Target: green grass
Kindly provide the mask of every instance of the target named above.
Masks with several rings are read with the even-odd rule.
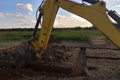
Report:
[[[54,31],[52,31],[52,36],[55,38],[62,40],[66,40],[79,41],[85,42],[89,41],[90,37],[95,36],[101,36],[103,35],[99,32],[95,30],[68,30],[70,29],[66,30],[60,31],[62,30],[58,31],[60,30]],[[1,31],[0,34],[0,42],[15,41],[21,41],[30,40],[32,33],[32,31]],[[37,33],[37,38],[39,34],[39,30]]]
[[[56,34],[58,35],[53,35],[54,37],[60,40],[65,40],[74,41],[78,41],[87,42],[89,40],[89,36],[87,35],[83,35],[79,34],[81,35],[69,34]]]
[[[59,32],[54,32],[52,33],[53,37],[54,37],[61,40],[70,40],[75,41],[88,42],[90,39],[90,37],[95,36],[102,36],[102,34],[101,33],[97,31],[85,30],[78,30],[80,31],[76,30],[78,31],[74,30],[73,31],[71,30],[68,30],[64,31],[59,31],[61,32],[57,31]]]
[[[0,42],[13,41],[18,41],[25,40],[29,40],[31,36],[31,32],[29,31],[3,31],[5,32],[0,32]]]

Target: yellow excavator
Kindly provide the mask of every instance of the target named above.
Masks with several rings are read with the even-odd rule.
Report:
[[[59,9],[60,8],[61,8],[69,12],[79,16],[83,18],[84,18],[90,22],[109,39],[118,47],[120,48],[120,33],[115,26],[114,26],[109,17],[110,17],[114,20],[119,24],[120,24],[120,18],[119,14],[115,11],[110,10],[106,9],[106,3],[104,1],[100,0],[82,0],[82,3],[78,3],[70,0],[43,0],[38,10],[40,12],[38,17],[37,18],[37,22],[34,29],[32,36],[32,38],[29,43],[29,50],[34,50],[34,51],[36,58],[41,58],[41,55],[45,50],[47,46],[51,33],[56,16]],[[39,24],[41,24],[41,29],[39,37],[38,41],[37,39],[36,41],[35,37]],[[92,5],[87,5],[87,3],[90,4]],[[42,17],[42,21],[41,19]]]

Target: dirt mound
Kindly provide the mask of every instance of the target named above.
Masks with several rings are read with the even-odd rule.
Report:
[[[8,47],[7,47],[3,49],[0,50],[0,60],[13,60],[16,54],[25,54],[27,49],[28,48],[26,43],[22,43],[16,46]]]
[[[64,45],[56,44],[49,44],[46,50],[43,54],[42,56],[42,60],[46,61],[47,63],[48,61],[55,62],[60,62],[68,60],[72,55],[72,53],[70,53],[70,50],[72,50],[68,47]]]
[[[72,56],[72,53],[70,53],[71,48],[68,47],[64,45],[61,45],[61,42],[59,40],[53,39],[53,42],[51,39],[50,41],[47,47],[47,48],[42,55],[42,60],[41,58],[42,62],[44,60],[46,62],[50,61],[53,62],[58,62],[67,61],[65,60],[69,59],[70,56]],[[30,55],[32,56],[35,54],[32,52],[28,51],[28,43],[24,43],[26,42],[22,43],[19,45],[12,47],[5,48],[0,50],[0,60],[14,60],[14,58],[15,58],[17,54],[23,54],[25,56],[24,59],[29,58],[26,56]]]
[[[26,72],[21,69],[18,69],[14,68],[14,64],[19,63],[18,65],[18,67],[22,65],[19,65],[20,64],[24,65],[27,64],[28,64],[28,62],[31,58],[31,56],[33,56],[31,52],[29,51],[28,50],[28,43],[23,43],[21,44],[13,47],[3,48],[5,49],[0,49],[0,75],[1,75],[0,78],[1,79],[6,76],[6,79],[4,80],[9,80],[11,78],[16,76],[20,76],[26,73]],[[58,72],[64,73],[65,71],[64,69],[68,70],[66,72],[68,73],[69,70],[69,73],[71,69],[67,68],[68,66],[69,68],[69,65],[65,65],[61,67],[55,65],[54,67],[54,64],[58,64],[63,65],[64,62],[68,62],[69,64],[68,60],[69,62],[70,57],[72,57],[72,55],[71,48],[67,47],[69,46],[61,45],[59,40],[55,40],[55,38],[53,41],[51,40],[48,45],[46,51],[42,54],[42,58],[41,59],[36,61],[36,63],[29,62],[33,66],[28,66],[31,68],[35,68],[30,70],[34,70],[38,71],[36,69],[38,68],[39,71],[39,69],[41,70],[42,69],[47,70],[51,72],[53,71],[50,70],[54,70],[53,72],[57,72],[58,69],[60,71]],[[20,63],[19,61],[15,62],[16,55],[18,55],[18,54],[22,55],[22,60]],[[47,68],[50,67],[51,67],[51,69]],[[11,71],[11,74],[8,72]],[[19,73],[19,75],[16,74]],[[53,65],[48,65],[51,64]],[[42,62],[42,66],[41,64]],[[41,69],[39,68],[41,67]],[[27,72],[29,72],[28,70]],[[53,42],[54,41],[56,42]],[[34,66],[36,67],[33,67]]]
[[[68,41],[63,43],[63,41],[61,42],[55,40],[56,43],[54,43],[54,41],[49,43],[49,44],[46,51],[42,54],[42,59],[39,60],[40,63],[35,62],[37,63],[32,64],[31,68],[28,68],[28,67],[24,69],[23,68],[21,69],[12,67],[11,63],[8,62],[13,61],[15,54],[24,53],[26,53],[27,44],[26,46],[24,43],[19,45],[19,46],[10,47],[6,49],[1,49],[0,52],[0,80],[38,80],[76,80],[120,80],[120,68],[119,63],[120,65],[120,59],[117,59],[120,57],[119,52],[120,54],[119,50],[115,50],[97,49],[88,49],[86,50],[87,62],[87,74],[88,76],[84,78],[86,79],[80,79],[83,77],[64,77],[56,76],[57,72],[61,74],[64,72],[65,73],[68,75],[73,72],[73,69],[76,69],[76,60],[78,56],[78,54],[80,50],[79,48],[75,48],[69,47],[67,46],[73,46],[73,47],[82,45],[82,43],[76,42],[68,42]],[[44,70],[43,69],[49,72],[55,72],[54,74],[50,73],[48,75],[40,70]],[[56,63],[57,66],[52,66]],[[24,59],[29,59],[26,57],[24,57]],[[72,69],[71,71],[71,67],[75,67]],[[48,66],[48,64],[52,65],[51,66]],[[61,67],[62,65],[66,67]],[[40,64],[43,63],[44,65]],[[25,51],[20,51],[23,50]],[[114,57],[114,61],[113,59]],[[2,62],[3,60],[3,64]],[[52,62],[50,63],[48,62]],[[99,57],[101,58],[98,58]],[[104,57],[106,58],[103,58]],[[108,58],[109,57],[111,58]],[[62,64],[63,63],[65,64]],[[42,73],[39,73],[40,72]],[[73,74],[74,76],[74,73]]]

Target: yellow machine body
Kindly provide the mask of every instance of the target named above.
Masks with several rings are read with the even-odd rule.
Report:
[[[93,5],[88,6],[86,5],[81,4],[68,0],[45,0],[45,2],[43,6],[42,6],[40,10],[43,14],[43,18],[42,22],[40,35],[38,41],[32,41],[32,44],[36,52],[36,56],[39,58],[40,58],[43,51],[45,50],[49,40],[53,25],[58,11],[59,7],[63,8],[65,10],[77,15],[84,18],[90,22],[95,26],[96,26],[98,30],[99,30],[107,37],[117,46],[120,48],[120,33],[111,22],[108,17],[106,11],[106,6],[105,2],[101,1]]]

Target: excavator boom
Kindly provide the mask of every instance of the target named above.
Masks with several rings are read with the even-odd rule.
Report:
[[[120,24],[120,16],[117,12],[113,10],[108,10],[106,7],[106,11],[107,11],[109,16],[114,20],[118,23],[116,24]],[[81,1],[86,2],[92,4],[94,4],[101,1],[99,0],[83,0]]]
[[[120,33],[111,22],[109,19],[109,18],[106,12],[106,6],[105,2],[97,0],[82,0],[87,2],[92,4],[94,4],[89,6],[74,2],[70,0],[45,0],[44,4],[43,5],[40,9],[40,11],[43,15],[43,18],[41,26],[41,30],[40,35],[38,40],[33,40],[31,41],[31,45],[34,49],[36,53],[36,55],[39,59],[41,57],[41,53],[45,50],[48,43],[54,22],[57,12],[59,8],[60,7],[64,9],[65,10],[77,15],[86,19],[90,22],[97,27],[98,31],[99,30],[107,37],[117,46],[120,48]],[[111,12],[109,12],[107,13],[111,15]]]

